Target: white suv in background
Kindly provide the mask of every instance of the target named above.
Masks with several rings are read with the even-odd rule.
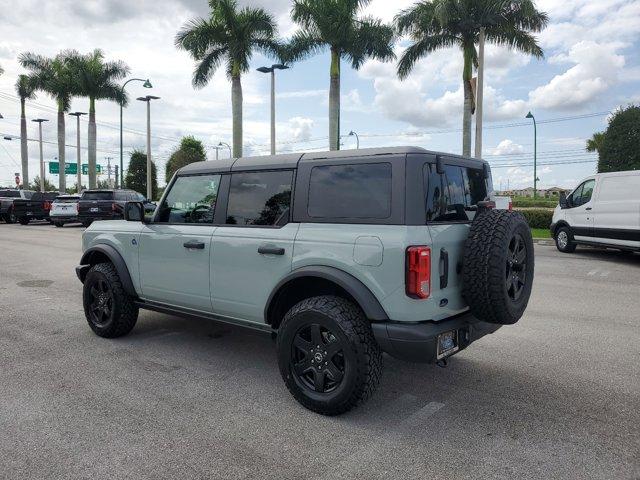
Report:
[[[62,227],[66,223],[73,223],[78,222],[77,212],[78,214],[78,202],[81,196],[77,195],[61,195],[56,198],[51,205],[51,209],[49,214],[51,222],[57,227]]]
[[[619,172],[596,174],[586,178],[565,198],[561,198],[560,203],[554,211],[551,227],[551,232],[559,251],[569,253],[573,252],[578,244],[608,247],[624,250],[640,250],[640,171],[622,171]]]

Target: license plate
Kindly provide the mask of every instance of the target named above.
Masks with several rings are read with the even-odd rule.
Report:
[[[94,208],[90,208],[90,212],[95,213],[95,212],[99,212],[99,208],[97,207],[92,207]]]
[[[453,330],[446,332],[442,333],[437,336],[437,358],[438,360],[451,355],[459,350],[458,337],[457,330]]]

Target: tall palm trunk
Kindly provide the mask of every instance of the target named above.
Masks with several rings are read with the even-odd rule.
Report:
[[[95,98],[90,98],[88,133],[88,170],[89,188],[94,190],[97,186],[96,177],[97,179],[96,170],[96,134],[95,111]]]
[[[65,134],[65,113],[61,101],[58,101],[58,112],[57,116],[58,126],[58,149],[59,171],[59,191],[62,195],[66,193],[65,157],[65,143],[66,139]]]
[[[242,157],[243,151],[243,101],[241,81],[240,73],[234,73],[232,77],[232,115],[233,157],[238,158]]]
[[[20,100],[21,104],[20,134],[21,142],[21,156],[22,178],[22,184],[24,189],[29,189],[28,161],[28,153],[27,130],[26,124],[25,103],[25,98],[21,98]]]
[[[330,81],[329,102],[329,146],[330,150],[339,150],[340,110],[340,57],[339,53],[336,49],[332,48],[331,53]]]
[[[473,46],[469,47],[464,47],[463,56],[464,54],[463,83],[464,95],[463,118],[463,155],[470,156],[471,152],[471,120],[473,105],[473,96],[471,83],[472,77],[473,53]]]

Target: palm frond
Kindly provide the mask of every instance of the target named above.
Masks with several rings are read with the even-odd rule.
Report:
[[[439,49],[446,48],[460,43],[460,40],[455,36],[447,34],[440,34],[423,38],[423,39],[413,43],[404,51],[400,58],[397,69],[397,73],[400,79],[405,79],[412,71],[417,61],[429,54]]]
[[[207,85],[207,84],[219,66],[227,50],[225,47],[221,47],[212,49],[199,61],[195,70],[194,70],[192,82],[194,88],[201,88]]]
[[[288,43],[284,47],[284,57],[285,62],[289,63],[302,60],[318,53],[327,47],[327,43],[321,38],[319,34],[311,29],[307,29],[307,31],[301,30],[295,33]]]
[[[354,29],[351,41],[344,50],[345,55],[350,59],[354,69],[359,69],[366,59],[371,58],[383,61],[387,61],[395,59],[395,54],[393,50],[393,45],[395,34],[393,27],[383,24],[380,20],[372,18],[366,18],[359,21]]]
[[[36,85],[33,79],[27,75],[21,74],[23,75],[19,75],[15,86],[17,95],[24,100],[31,100],[36,98]]]

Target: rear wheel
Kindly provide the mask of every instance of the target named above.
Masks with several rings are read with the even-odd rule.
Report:
[[[62,228],[64,225],[64,223],[63,222],[59,222],[55,221],[57,222],[53,222],[54,226],[58,228]]]
[[[557,249],[561,252],[566,253],[573,253],[577,246],[573,239],[572,231],[567,227],[560,227],[556,232],[555,237],[555,241]]]
[[[382,355],[366,319],[358,307],[343,298],[331,296],[319,296],[303,300],[290,309],[282,321],[278,334],[278,359],[281,374],[287,387],[297,401],[308,409],[324,415],[335,415],[343,413],[365,402],[372,394],[379,383],[382,367]]]
[[[10,208],[5,216],[5,220],[7,224],[12,224],[17,222],[17,219],[14,213],[12,208]]]
[[[83,288],[83,304],[86,318],[92,330],[99,336],[107,338],[113,338],[125,335],[131,331],[135,325],[138,317],[138,308],[124,290],[120,279],[114,266],[110,263],[100,263],[92,267],[86,275]]]
[[[29,218],[22,217],[19,219],[19,223],[22,225],[26,225],[29,224],[30,220]]]

